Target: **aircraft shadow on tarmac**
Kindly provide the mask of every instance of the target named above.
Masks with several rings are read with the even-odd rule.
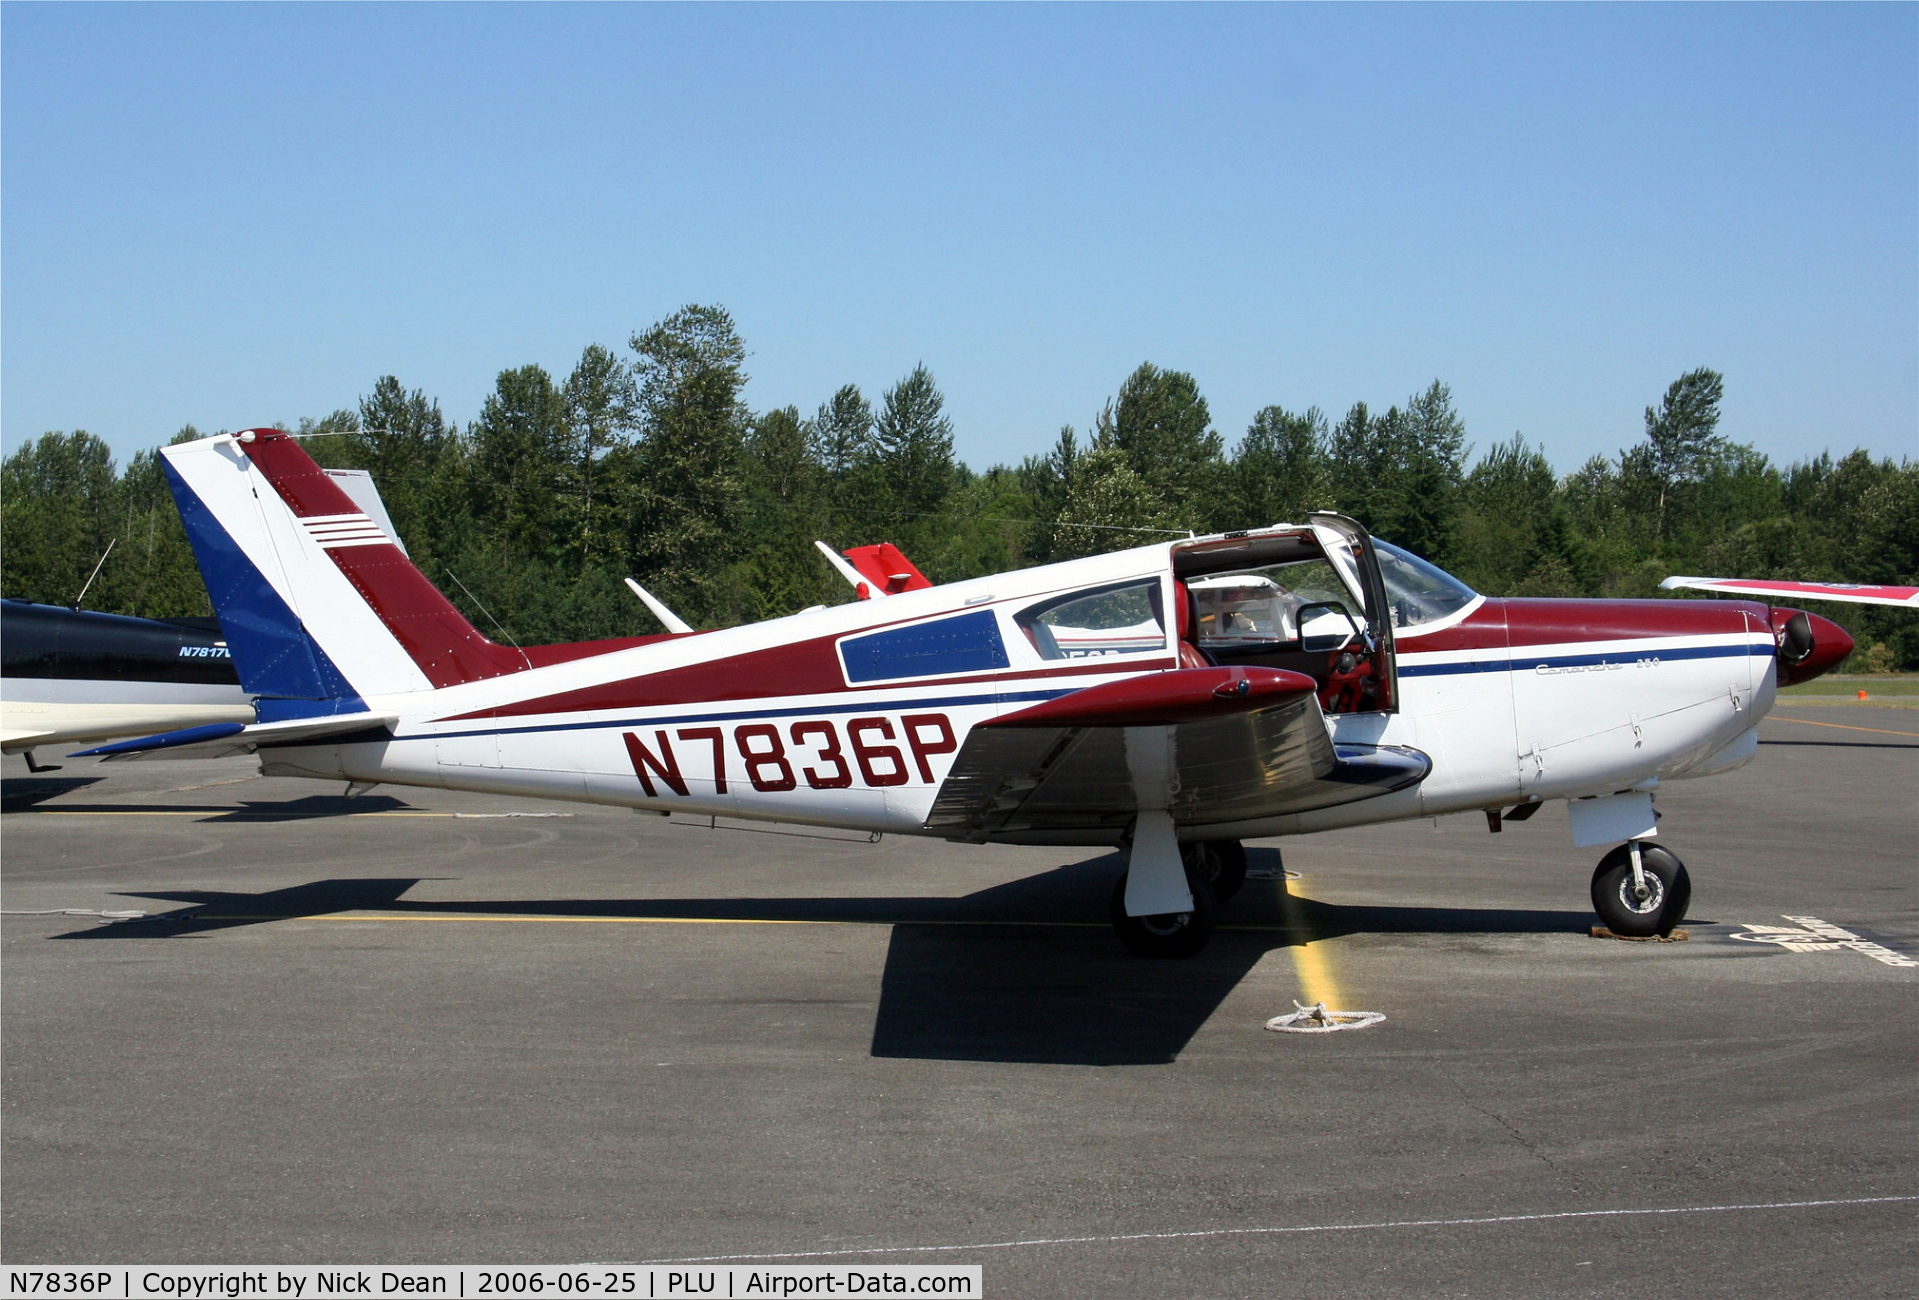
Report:
[[[242,800],[237,807],[232,803],[206,804],[154,802],[115,802],[110,804],[66,802],[44,808],[37,806],[53,798],[104,778],[55,779],[44,788],[27,787],[16,793],[10,780],[3,795],[5,812],[78,814],[97,813],[125,814],[130,813],[206,814],[201,820],[211,823],[300,820],[414,811],[404,800],[388,795],[366,795],[350,799],[340,795],[313,795],[290,800]]]
[[[1121,864],[1107,853],[958,898],[900,897],[422,901],[404,897],[421,878],[331,879],[255,894],[209,891],[145,891],[126,895],[186,905],[145,919],[87,928],[56,937],[76,940],[178,938],[243,926],[350,912],[406,916],[494,915],[672,920],[678,918],[869,923],[893,926],[870,1049],[876,1057],[1095,1065],[1131,1065],[1171,1063],[1237,984],[1269,952],[1313,940],[1354,934],[1585,933],[1593,919],[1585,912],[1333,905],[1288,895],[1281,880],[1252,879],[1224,915],[1221,929],[1200,956],[1180,962],[1143,961],[1124,953],[1108,929],[1106,905]],[[1276,851],[1253,849],[1251,866],[1277,869]]]
[[[10,812],[27,810],[50,799],[79,790],[102,781],[103,777],[56,777],[35,776],[24,778],[0,778],[0,811]]]

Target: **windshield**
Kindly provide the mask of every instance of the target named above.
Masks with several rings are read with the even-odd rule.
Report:
[[[1442,619],[1459,611],[1476,598],[1476,593],[1451,575],[1413,554],[1375,537],[1374,543],[1380,564],[1395,628],[1413,628]]]

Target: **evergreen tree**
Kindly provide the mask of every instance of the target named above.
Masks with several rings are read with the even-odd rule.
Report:
[[[0,466],[0,581],[9,597],[65,605],[75,603],[94,568],[129,524],[122,512],[120,486],[111,451],[103,441],[81,430],[72,433],[50,432],[22,446]],[[89,608],[107,608],[89,591]]]
[[[583,566],[591,561],[596,551],[617,550],[619,538],[610,535],[617,530],[617,518],[603,491],[597,491],[598,462],[607,451],[630,440],[637,422],[637,397],[630,368],[607,348],[591,343],[561,391],[566,407],[574,491],[578,496],[580,553]]]
[[[120,483],[124,523],[121,542],[101,577],[112,579],[112,603],[92,607],[138,616],[162,618],[211,616],[212,607],[156,450],[142,450],[130,460]],[[202,435],[189,424],[174,436],[172,444],[196,440]]]
[[[471,482],[479,515],[498,539],[502,564],[510,566],[516,558],[549,557],[572,546],[571,512],[561,494],[570,484],[575,461],[566,400],[542,366],[530,365],[501,372],[470,433]]]
[[[1456,561],[1455,537],[1458,523],[1459,497],[1467,451],[1464,424],[1452,406],[1450,389],[1436,379],[1426,390],[1410,399],[1397,434],[1401,451],[1399,512],[1390,539],[1442,565]]]
[[[877,454],[873,439],[874,418],[871,406],[863,397],[857,385],[847,384],[839,389],[829,401],[821,404],[809,430],[813,443],[813,455],[827,472],[837,478],[844,478],[873,460]]]
[[[1353,516],[1373,532],[1444,566],[1452,561],[1465,453],[1463,422],[1452,408],[1450,390],[1438,381],[1410,399],[1405,409],[1393,407],[1381,415],[1372,415],[1364,403],[1357,403],[1332,431],[1329,441],[1332,482],[1342,511]]]
[[[950,419],[943,412],[944,400],[927,368],[922,363],[884,394],[881,411],[873,427],[877,458],[896,509],[918,518],[939,512],[954,485],[953,430]],[[914,532],[926,531],[915,525]]]
[[[630,541],[636,567],[652,575],[650,584],[702,617],[723,599],[710,580],[734,557],[741,500],[740,466],[749,414],[742,401],[745,349],[729,314],[719,307],[689,305],[632,338],[642,436],[626,499]]]
[[[1329,437],[1325,415],[1316,407],[1297,415],[1275,405],[1257,412],[1233,458],[1234,486],[1230,518],[1220,522],[1235,528],[1265,527],[1278,522],[1300,522],[1313,511],[1332,508],[1333,497],[1326,445]]]
[[[1150,510],[1157,517],[1179,517],[1185,527],[1202,530],[1210,527],[1216,514],[1227,507],[1223,496],[1229,480],[1221,436],[1210,427],[1210,412],[1193,376],[1187,373],[1161,370],[1149,362],[1141,364],[1122,384],[1116,400],[1096,423],[1095,444],[1117,450],[1157,503]]]
[[[348,464],[369,470],[397,531],[424,571],[431,572],[437,562],[437,541],[444,535],[448,511],[459,509],[457,476],[449,474],[458,458],[456,432],[443,417],[439,404],[417,389],[408,392],[395,376],[386,375],[377,380],[371,393],[361,397],[358,407],[358,439],[363,450]]]
[[[1494,444],[1466,478],[1460,522],[1458,576],[1483,591],[1504,595],[1572,596],[1580,594],[1578,578],[1567,556],[1568,529],[1556,476],[1544,455],[1516,432],[1509,442]]]
[[[632,337],[635,363],[590,346],[562,385],[535,366],[502,372],[478,420],[462,435],[424,394],[384,375],[353,409],[294,425],[321,464],[370,469],[415,560],[491,636],[497,619],[521,642],[588,639],[654,628],[618,579],[632,572],[696,622],[717,626],[850,597],[811,549],[816,536],[841,547],[894,540],[937,582],[1138,544],[1179,530],[1263,526],[1332,505],[1494,595],[1656,595],[1658,580],[1676,571],[1919,584],[1919,463],[1827,454],[1782,467],[1719,432],[1723,378],[1705,368],[1684,374],[1646,414],[1645,439],[1612,461],[1598,456],[1558,481],[1542,453],[1519,436],[1491,447],[1467,473],[1465,429],[1441,383],[1382,413],[1358,402],[1337,422],[1271,405],[1257,415],[1228,463],[1192,376],[1142,365],[1097,414],[1087,439],[1068,426],[1048,451],[975,475],[953,459],[953,428],[924,365],[886,394],[878,420],[856,386],[844,385],[805,423],[790,406],[753,417],[742,402],[744,346],[723,310],[692,305]],[[156,452],[139,452],[118,475],[105,445],[83,433],[48,433],[0,465],[0,588],[12,597],[71,602],[110,541],[119,540],[86,597],[90,608],[160,617],[207,612],[206,598]],[[1820,606],[1856,636],[1859,667],[1919,666],[1919,623],[1903,610]]]

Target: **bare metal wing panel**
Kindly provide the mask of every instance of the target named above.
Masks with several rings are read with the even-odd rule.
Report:
[[[1431,766],[1418,751],[1333,746],[1317,702],[1310,694],[1264,709],[1171,724],[1176,777],[1168,806],[1180,824],[1222,823],[1292,813],[1366,798],[1421,781]],[[1123,830],[1139,807],[1128,763],[1123,725],[976,727],[962,748],[928,815],[927,829],[957,839],[987,840],[1039,832]]]

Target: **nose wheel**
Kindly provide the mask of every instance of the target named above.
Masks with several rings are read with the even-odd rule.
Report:
[[[1686,868],[1674,854],[1659,846],[1641,840],[1618,846],[1603,857],[1593,875],[1591,889],[1593,904],[1603,923],[1616,935],[1639,938],[1668,935],[1685,917],[1692,889]]]

